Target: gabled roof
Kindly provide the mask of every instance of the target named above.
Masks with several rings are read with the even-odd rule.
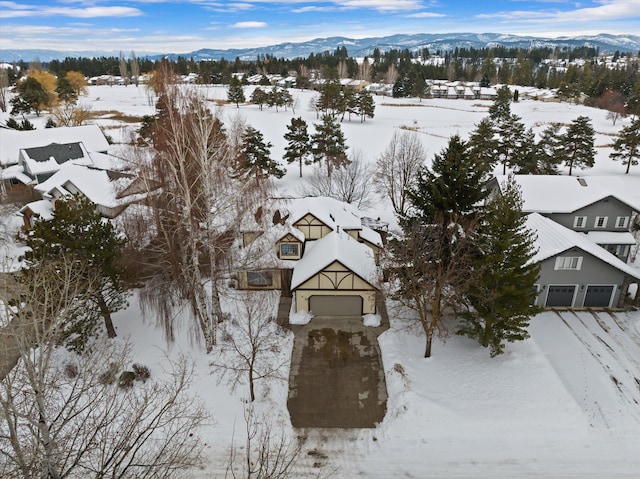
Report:
[[[126,185],[132,181],[131,178],[122,178],[118,180],[112,180],[107,171],[95,169],[73,164],[68,164],[63,166],[60,170],[44,182],[34,187],[45,196],[56,190],[64,192],[68,190],[70,183],[91,201],[97,205],[108,207],[114,207],[129,203],[133,199],[129,196],[122,199],[117,198],[118,194]]]
[[[593,176],[579,177],[559,175],[510,175],[520,187],[523,201],[523,212],[554,213],[570,213],[592,204],[608,197],[614,197],[640,212],[640,176]],[[496,176],[495,180],[501,189],[510,176]]]
[[[78,164],[89,165],[93,164],[92,160],[82,143],[77,143],[60,144],[54,143],[44,146],[24,149],[24,161],[27,166],[28,172],[34,175],[58,171],[62,165],[68,162],[72,162]]]
[[[576,247],[598,258],[621,271],[640,280],[640,271],[633,268],[587,238],[585,234],[576,232],[561,225],[552,220],[537,213],[532,213],[527,216],[526,223],[526,227],[538,236],[535,242],[537,251],[532,261],[537,263],[555,256],[564,252],[572,248]]]
[[[342,264],[358,276],[375,287],[377,275],[377,270],[372,250],[367,246],[357,241],[346,233],[331,232],[324,237],[307,246],[303,257],[295,264],[290,288],[294,289],[336,261]]]
[[[19,150],[44,146],[54,143],[64,144],[76,142],[82,142],[88,152],[106,152],[109,148],[108,142],[98,125],[85,125],[74,127],[62,127],[21,131],[3,128],[0,128],[0,165],[18,164]]]
[[[347,203],[328,197],[306,197],[302,198],[289,199],[284,207],[288,210],[290,216],[288,220],[290,224],[294,224],[308,213],[310,213],[334,231],[336,231],[338,226],[343,230],[360,230],[362,226],[361,218],[362,214],[358,209]]]
[[[29,210],[43,220],[47,221],[53,218],[53,206],[51,202],[47,200],[38,200],[27,204],[19,210],[19,214],[23,215]]]

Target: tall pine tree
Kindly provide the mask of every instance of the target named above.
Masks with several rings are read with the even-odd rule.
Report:
[[[516,185],[510,180],[505,186],[501,195],[494,197],[486,207],[476,235],[476,245],[478,253],[473,263],[475,279],[470,285],[467,294],[471,312],[462,314],[464,321],[457,333],[475,339],[484,347],[489,347],[492,357],[504,352],[505,342],[511,342],[528,338],[527,328],[531,317],[540,311],[537,307],[532,306],[532,291],[539,274],[539,265],[532,263],[535,252],[534,241],[536,236],[525,227],[526,218],[521,214],[522,200]]]
[[[595,132],[590,122],[590,118],[585,116],[578,116],[567,129],[562,141],[562,152],[565,164],[569,169],[569,175],[571,175],[574,167],[583,169],[593,167],[595,160],[595,151],[594,147],[595,139]]]
[[[308,158],[311,152],[311,148],[310,137],[308,133],[307,123],[301,118],[292,118],[290,125],[286,125],[288,130],[284,137],[288,142],[285,151],[284,158],[288,163],[299,162],[299,174],[302,178],[302,168],[303,164],[309,164]]]
[[[279,163],[270,157],[270,149],[273,145],[268,142],[265,143],[263,134],[252,127],[248,126],[243,134],[241,148],[239,170],[250,176],[254,176],[256,180],[256,184],[259,184],[260,180],[272,176],[278,178],[282,178],[286,172]]]
[[[230,80],[227,93],[229,103],[235,103],[237,108],[239,108],[239,104],[245,102],[245,97],[242,82],[238,77],[232,76]]]
[[[610,154],[610,158],[615,161],[621,160],[626,167],[625,175],[629,173],[631,165],[637,165],[640,154],[640,117],[636,117],[631,124],[624,128],[621,131],[613,146],[614,151]]]
[[[314,162],[319,162],[324,161],[327,169],[328,176],[331,176],[332,170],[347,165],[349,162],[346,152],[348,148],[345,143],[344,135],[338,122],[330,115],[323,115],[321,124],[315,124],[316,133],[311,136]]]

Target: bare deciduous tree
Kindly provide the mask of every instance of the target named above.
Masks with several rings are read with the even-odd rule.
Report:
[[[389,296],[414,314],[421,325],[426,337],[425,357],[431,357],[432,339],[437,335],[446,336],[447,329],[443,321],[445,310],[456,311],[464,296],[465,286],[471,279],[471,262],[473,255],[473,249],[468,236],[472,228],[462,218],[445,226],[439,221],[431,225],[416,224],[405,227],[403,236],[390,242],[390,254],[388,258],[388,270],[390,275]]]
[[[136,87],[139,85],[139,80],[140,72],[139,63],[134,51],[131,51],[130,61],[131,75],[134,83]]]
[[[175,363],[166,380],[134,381],[135,374],[131,372],[133,384],[128,387],[117,377],[130,363],[129,348],[98,339],[81,357],[55,345],[70,316],[82,313],[87,298],[83,296],[88,275],[78,273],[83,266],[74,260],[30,270],[22,282],[15,283],[16,289],[4,292],[0,304],[15,306],[3,309],[11,320],[10,337],[4,335],[0,338],[5,348],[10,340],[20,362],[0,381],[0,476],[9,479],[41,477],[53,478],[106,477],[131,478],[173,478],[184,469],[199,465],[200,446],[195,432],[206,416],[201,405],[187,394],[193,368],[184,360]],[[36,290],[39,294],[24,294]],[[15,298],[25,298],[24,303]]]
[[[55,122],[59,126],[79,126],[84,125],[87,121],[91,119],[92,115],[90,106],[82,103],[76,104],[69,102],[61,102],[51,109],[51,114]]]
[[[355,150],[349,156],[350,163],[343,167],[334,169],[331,176],[327,176],[323,168],[316,166],[304,185],[300,188],[300,193],[305,196],[326,196],[352,204],[360,209],[367,209],[373,207],[375,199],[372,195],[373,187],[373,171],[369,163],[365,162],[362,150]]]
[[[120,76],[124,82],[125,86],[129,84],[130,80],[128,71],[128,67],[127,62],[121,50],[119,57],[119,70]]]
[[[376,165],[375,184],[379,193],[389,197],[395,212],[401,216],[406,214],[409,207],[407,193],[419,169],[424,163],[426,159],[426,153],[422,144],[416,133],[405,131],[401,133],[395,132],[388,146],[378,159]]]
[[[3,113],[7,111],[7,93],[9,85],[8,72],[7,68],[0,67],[0,109]]]
[[[222,339],[217,352],[217,358],[210,363],[224,378],[227,374],[234,389],[238,384],[247,382],[249,387],[249,398],[252,403],[256,398],[256,381],[267,379],[286,381],[287,377],[284,370],[288,363],[288,358],[278,354],[282,347],[285,333],[276,323],[274,314],[277,310],[278,296],[274,291],[258,292],[238,292],[240,296],[234,299],[238,308],[236,313],[231,314],[231,319],[223,324]]]
[[[278,430],[274,428],[274,419],[265,415],[258,417],[252,405],[248,405],[245,409],[245,434],[244,457],[238,457],[238,448],[232,441],[226,476],[236,479],[286,479],[292,477],[292,471],[301,455],[302,443],[297,438],[288,436],[282,429]]]

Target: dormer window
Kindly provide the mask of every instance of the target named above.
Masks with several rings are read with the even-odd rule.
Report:
[[[300,251],[299,249],[300,245],[296,243],[281,243],[280,246],[280,254],[281,258],[294,257],[296,258],[300,256]]]

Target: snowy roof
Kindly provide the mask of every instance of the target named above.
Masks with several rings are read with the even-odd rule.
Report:
[[[620,232],[598,231],[592,231],[585,233],[588,239],[597,244],[607,244],[616,245],[627,244],[631,245],[636,244],[634,236],[629,232]]]
[[[64,166],[56,173],[44,182],[34,187],[39,191],[45,195],[55,190],[63,191],[68,191],[70,183],[91,201],[97,205],[109,207],[113,207],[128,203],[132,200],[129,196],[124,199],[118,199],[117,194],[132,180],[129,178],[123,178],[116,180],[111,179],[107,171],[89,168],[79,165],[69,164]]]
[[[27,204],[19,210],[19,214],[24,214],[28,210],[32,211],[36,215],[38,215],[41,219],[46,221],[50,220],[53,216],[53,206],[51,202],[47,200],[39,200]]]
[[[364,280],[374,285],[377,277],[377,270],[372,250],[367,246],[357,241],[346,233],[332,232],[306,248],[303,258],[295,264],[292,277],[291,288],[295,288],[331,264],[335,261],[339,262]]]
[[[310,213],[317,218],[334,231],[339,227],[344,230],[360,230],[362,226],[361,218],[364,214],[353,206],[347,203],[328,197],[305,197],[288,200],[285,206],[288,210],[290,214],[289,222],[293,224],[306,215]]]
[[[596,176],[580,177],[557,175],[512,175],[512,177],[519,186],[522,194],[524,212],[555,213],[570,213],[610,196],[614,197],[640,212],[640,177],[634,176]],[[509,176],[496,176],[499,187],[502,188]]]
[[[636,278],[640,279],[640,272],[622,261],[589,239],[585,234],[576,232],[565,227],[548,218],[536,213],[532,213],[527,216],[526,225],[529,229],[537,235],[535,243],[537,251],[532,261],[537,263],[562,253],[574,247],[576,247],[598,258],[625,273]]]
[[[106,152],[109,148],[108,142],[98,125],[85,125],[74,127],[64,127],[41,129],[22,131],[2,128],[0,131],[0,165],[9,165],[18,163],[19,151],[22,149],[45,146],[54,143],[64,144],[65,143],[82,142],[88,152]]]
[[[379,233],[375,231],[368,227],[363,226],[359,233],[359,237],[381,248],[383,247],[382,239]]]
[[[30,173],[34,175],[58,171],[63,163],[72,162],[76,164],[89,165],[93,164],[92,160],[84,146],[81,142],[60,144],[55,142],[45,146],[22,149],[24,156],[24,160]]]
[[[4,169],[0,169],[0,179],[4,180],[15,179],[25,184],[29,184],[33,181],[30,177],[24,174],[23,167],[19,165],[13,165]]]

